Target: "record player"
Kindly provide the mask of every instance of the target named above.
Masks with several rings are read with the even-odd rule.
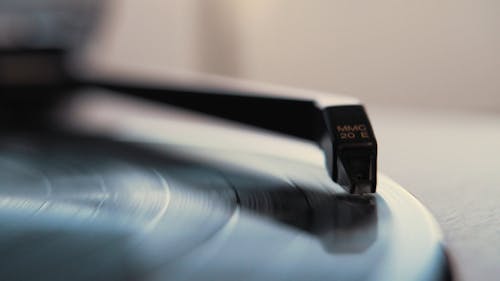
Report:
[[[423,206],[401,187],[377,171],[377,142],[364,107],[354,98],[243,81],[203,74],[172,72],[157,80],[107,73],[89,67],[75,54],[74,47],[89,29],[89,14],[94,15],[99,11],[97,3],[81,1],[66,6],[56,1],[29,4],[3,0],[11,27],[0,56],[0,81],[1,93],[0,120],[2,131],[0,158],[0,279],[5,280],[450,280],[451,276],[441,234],[432,217]],[[40,29],[40,18],[50,28]]]

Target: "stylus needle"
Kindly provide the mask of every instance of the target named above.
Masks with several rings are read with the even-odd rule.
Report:
[[[349,192],[355,194],[374,193],[376,190],[377,143],[366,113],[361,105],[355,105],[351,106],[333,106],[323,109],[326,126],[324,137],[320,143],[326,156],[327,167],[333,180],[342,186]]]

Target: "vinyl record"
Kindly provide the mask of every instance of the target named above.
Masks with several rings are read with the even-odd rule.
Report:
[[[160,144],[134,143],[94,137],[22,135],[5,135],[0,142],[0,280],[308,280],[446,280],[449,276],[441,235],[432,217],[410,194],[384,176],[380,176],[377,194],[358,196],[348,195],[332,183],[323,167],[305,162],[249,153]]]

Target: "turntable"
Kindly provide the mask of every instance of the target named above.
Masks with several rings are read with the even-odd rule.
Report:
[[[401,187],[377,171],[377,147],[375,136],[363,106],[353,98],[260,84],[192,73],[166,73],[162,80],[138,79],[81,67],[82,61],[74,60],[66,41],[52,38],[51,44],[39,46],[31,41],[16,41],[0,55],[1,114],[2,136],[0,142],[0,280],[451,280],[451,275],[441,234],[433,218],[422,205]]]

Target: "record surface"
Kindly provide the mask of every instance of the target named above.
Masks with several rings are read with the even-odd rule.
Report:
[[[148,146],[94,138],[73,137],[35,136],[7,136],[1,140],[0,164],[0,279],[5,280],[441,280],[445,277],[446,267],[439,233],[433,220],[421,205],[398,186],[383,176],[375,196],[350,196],[331,186],[328,176],[317,166],[271,157],[232,153],[214,156],[218,161],[207,161],[207,151],[166,146]],[[205,156],[193,158],[197,154]]]

